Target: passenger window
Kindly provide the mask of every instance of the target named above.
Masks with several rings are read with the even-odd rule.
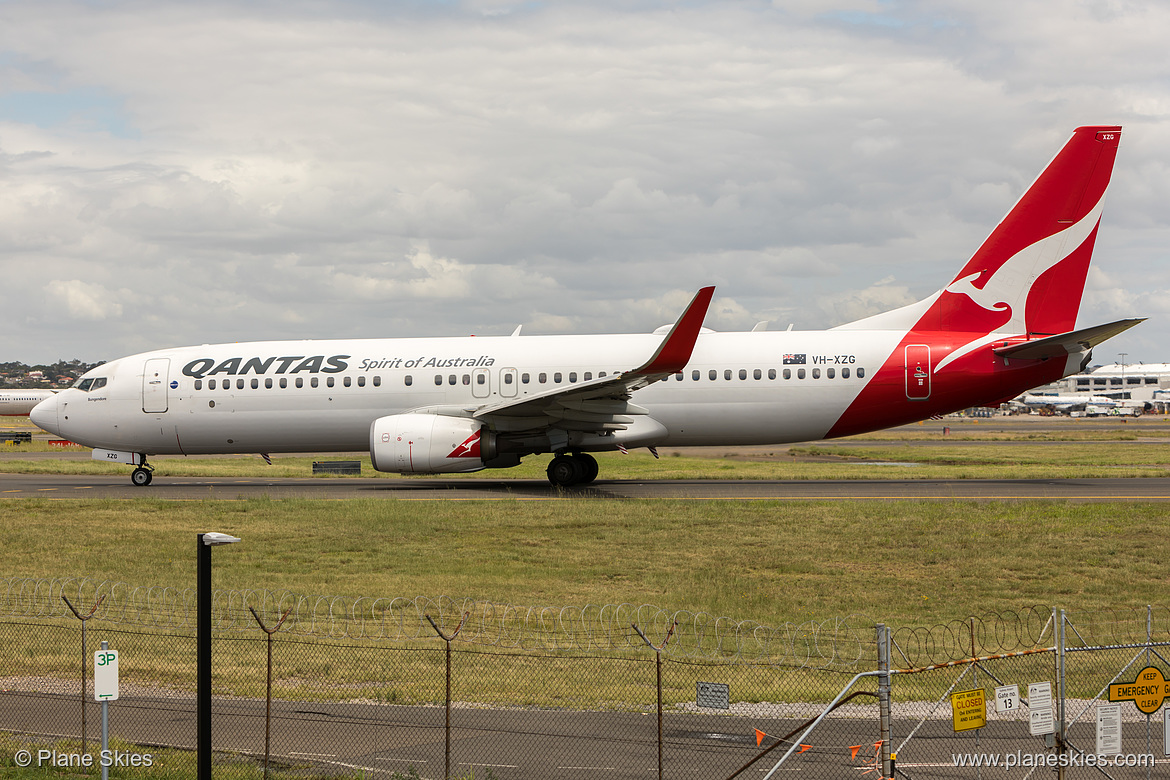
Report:
[[[366,383],[366,378],[364,375],[357,378],[357,383],[358,387],[364,387]]]
[[[237,389],[243,389],[245,385],[245,381],[241,378],[240,378],[236,380],[236,385]]]
[[[791,379],[791,369],[783,369],[782,375],[783,379],[787,380]]]
[[[257,378],[253,378],[250,383],[252,389],[258,389],[259,385],[259,381]]]
[[[541,372],[538,376],[538,382],[542,384],[547,383],[547,373]]]
[[[558,384],[562,382],[562,374],[559,372],[554,372],[553,379],[554,383]]]
[[[826,371],[826,375],[828,379],[833,379],[835,376],[835,369],[830,367]]]
[[[679,371],[675,376],[676,381],[682,381],[684,380],[684,376],[683,372]]]
[[[271,378],[266,378],[265,381],[265,388],[270,390],[273,386],[273,382]]]
[[[773,368],[768,370],[768,378],[771,380],[775,380],[777,377],[777,371]]]
[[[295,386],[298,388],[303,388],[303,378],[299,377],[298,376],[295,380]]]
[[[196,379],[194,383],[194,389],[197,390],[201,390],[202,388],[202,380]]]
[[[724,379],[727,380],[731,380],[732,378],[732,372],[730,369],[726,369],[724,373]]]
[[[208,380],[208,385],[209,389],[213,390],[216,389],[217,385],[217,381],[214,379],[210,379],[212,380]]]
[[[856,374],[857,373],[857,378],[864,378],[865,374],[865,369],[863,368],[857,368]]]
[[[464,374],[466,375],[462,375],[462,384],[466,386],[471,385],[471,380],[470,375]]]
[[[842,370],[841,374],[843,379],[847,379],[850,378],[850,369],[847,367],[841,369]]]
[[[747,378],[747,373],[746,369],[740,369],[739,372],[739,379],[742,380],[746,380]]]
[[[717,379],[717,371],[713,369],[712,368],[709,372],[709,380],[713,381]]]
[[[312,377],[310,380],[310,385],[313,389],[318,387],[319,383],[318,377]]]
[[[448,383],[451,385],[456,385],[457,383],[457,376],[453,374],[448,376]]]
[[[434,381],[435,381],[436,386],[441,386],[443,383],[443,379],[441,375],[435,375]]]
[[[753,372],[753,378],[756,380],[760,380],[762,377],[762,373],[760,369],[755,369]]]
[[[280,380],[280,387],[283,388],[287,388],[287,378],[282,377]]]
[[[521,381],[524,385],[530,383],[530,375],[527,373],[521,373]]]
[[[508,385],[513,384],[513,375],[510,373],[504,373],[504,383]]]
[[[326,386],[330,388],[334,387],[335,382],[335,378],[331,376],[327,378],[326,382]]]
[[[819,379],[820,377],[820,369],[818,368],[813,368],[812,371],[812,378],[815,379]]]
[[[404,385],[408,387],[412,385],[413,380],[411,375],[404,375]]]
[[[574,384],[577,380],[577,376],[576,372],[570,372],[569,375],[569,382]]]
[[[348,376],[343,378],[343,385],[346,387],[350,387],[352,383],[352,378]],[[436,383],[441,383],[440,381]]]
[[[584,381],[590,381],[592,378],[592,372],[585,372],[583,376]]]
[[[485,384],[486,375],[482,374],[478,374],[476,377],[476,382],[479,386]]]
[[[374,387],[380,387],[381,383],[381,379],[380,375],[375,375],[372,379],[372,383]]]
[[[699,370],[693,370],[692,373],[692,379],[693,381],[697,381],[699,380],[701,375]]]
[[[800,379],[804,379],[806,374],[805,369],[802,368],[797,370],[797,378]]]
[[[603,371],[598,374],[599,378],[603,378],[603,377],[607,376],[607,372],[606,372]]]

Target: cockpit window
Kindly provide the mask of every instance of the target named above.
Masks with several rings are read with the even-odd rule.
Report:
[[[107,378],[103,377],[96,378],[82,378],[73,386],[83,392],[87,392],[105,387],[107,383]]]

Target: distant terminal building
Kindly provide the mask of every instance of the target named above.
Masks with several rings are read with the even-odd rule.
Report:
[[[1086,372],[1070,376],[1030,392],[1037,394],[1077,394],[1103,396],[1116,400],[1147,401],[1148,410],[1163,413],[1170,411],[1170,363],[1132,364],[1111,364],[1094,367]]]

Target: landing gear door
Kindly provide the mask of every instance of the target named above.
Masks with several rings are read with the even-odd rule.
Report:
[[[165,413],[168,409],[168,383],[169,359],[165,358],[147,359],[144,369],[142,391],[142,408],[145,413]]]
[[[905,350],[905,385],[907,398],[911,400],[925,400],[929,398],[931,393],[931,358],[929,345],[906,345]]]

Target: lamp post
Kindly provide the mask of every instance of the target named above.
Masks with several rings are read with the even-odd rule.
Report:
[[[209,532],[197,534],[197,593],[198,601],[197,626],[197,780],[212,780],[211,715],[211,621],[212,607],[211,546],[240,542],[239,538],[220,533]]]

